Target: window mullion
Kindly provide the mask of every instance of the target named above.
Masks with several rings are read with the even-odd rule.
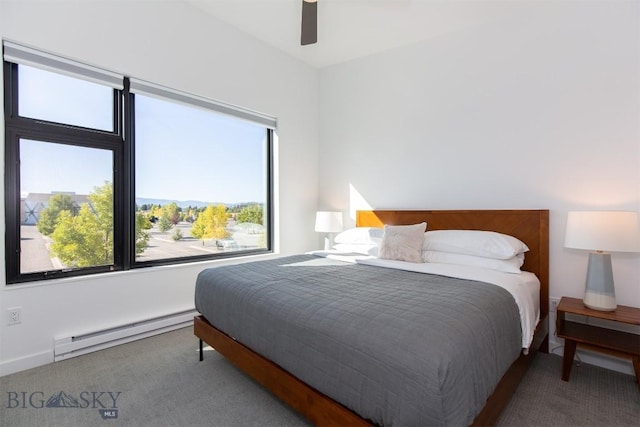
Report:
[[[135,184],[135,174],[134,170],[135,158],[134,144],[133,139],[135,122],[134,111],[134,100],[129,91],[130,85],[129,79],[125,78],[124,83],[124,87],[121,98],[123,107],[122,112],[123,147],[122,158],[122,166],[119,173],[123,185],[121,193],[122,207],[120,211],[120,215],[122,219],[123,240],[121,244],[122,254],[122,263],[124,269],[130,269],[135,261],[135,197],[133,189]]]

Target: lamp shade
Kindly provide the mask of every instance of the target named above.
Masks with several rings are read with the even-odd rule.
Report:
[[[324,232],[331,233],[338,232],[342,231],[343,224],[342,219],[342,212],[326,211],[319,211],[316,213],[315,230],[317,232]]]
[[[638,213],[633,211],[574,211],[568,213],[565,234],[564,246],[568,248],[610,252],[640,252],[640,224],[638,220]]]

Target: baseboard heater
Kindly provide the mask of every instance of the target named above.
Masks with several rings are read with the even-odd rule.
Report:
[[[168,315],[106,329],[86,334],[55,339],[54,350],[54,361],[59,361],[126,343],[192,325],[194,317],[199,313],[195,310],[188,310]]]

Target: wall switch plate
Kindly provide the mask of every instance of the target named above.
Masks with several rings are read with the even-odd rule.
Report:
[[[560,301],[560,298],[558,298],[550,297],[549,300],[550,307],[549,308],[551,312],[555,312],[557,311],[557,307]]]
[[[7,309],[7,325],[9,326],[19,324],[21,323],[21,307],[13,307],[15,308],[11,308]]]

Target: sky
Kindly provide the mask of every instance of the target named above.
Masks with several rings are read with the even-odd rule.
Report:
[[[176,200],[192,200],[231,203],[255,201],[266,201],[266,129],[262,126],[209,110],[166,101],[136,94],[136,197]],[[112,89],[20,65],[20,102],[19,111],[21,115],[107,130],[112,128]],[[87,194],[106,181],[113,182],[111,151],[25,140],[20,143],[21,171],[21,193],[47,193],[59,191]]]
[[[80,194],[88,194],[93,191],[94,187],[100,186],[106,182],[113,182],[112,151],[85,148],[23,139],[20,144],[21,168],[21,193],[32,193],[73,192]]]

